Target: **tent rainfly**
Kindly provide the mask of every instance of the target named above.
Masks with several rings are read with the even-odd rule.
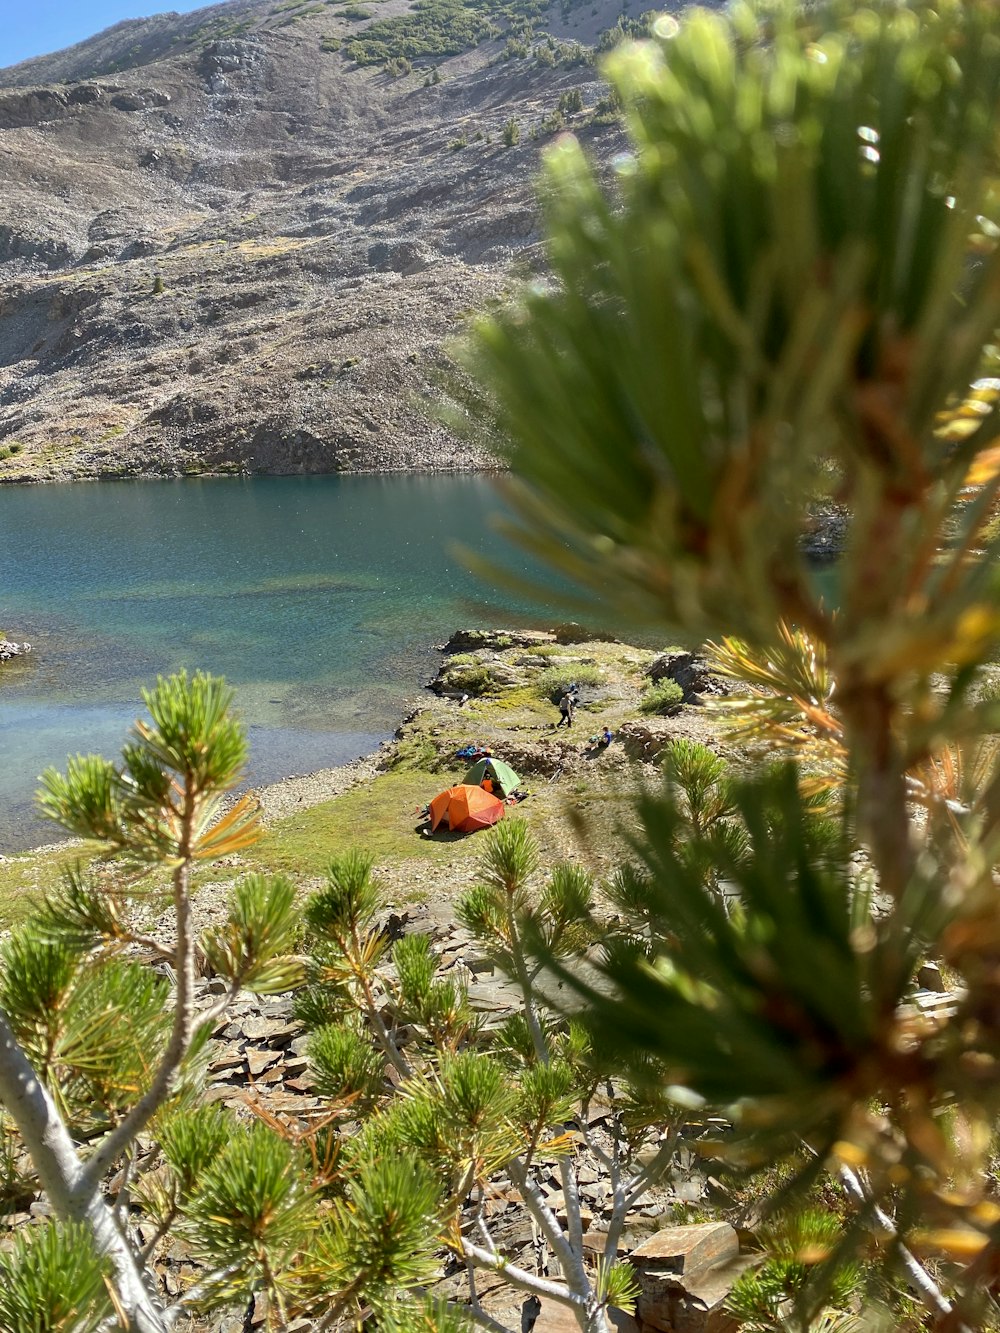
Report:
[[[506,799],[520,784],[520,777],[512,768],[501,760],[489,756],[480,759],[470,767],[463,780],[463,784],[480,786],[484,778],[488,778],[493,782],[493,793]]]
[[[431,831],[434,832],[446,818],[450,831],[471,832],[481,828],[490,827],[503,817],[505,809],[504,803],[497,797],[486,792],[481,787],[460,784],[443,791],[431,801],[429,806]]]

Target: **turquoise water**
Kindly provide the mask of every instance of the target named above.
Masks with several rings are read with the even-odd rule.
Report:
[[[506,567],[528,572],[527,561],[500,541],[490,526],[500,504],[486,477],[362,477],[211,479],[0,489],[0,630],[34,647],[30,660],[0,669],[0,853],[51,840],[57,830],[35,819],[31,805],[38,775],[49,764],[64,766],[67,753],[96,751],[115,757],[129,723],[142,711],[140,690],[158,675],[184,668],[224,674],[233,686],[252,741],[250,780],[257,784],[347,761],[374,748],[396,726],[401,709],[437,666],[433,647],[461,625],[523,620],[528,608],[469,575],[451,552],[456,543],[496,554]]]

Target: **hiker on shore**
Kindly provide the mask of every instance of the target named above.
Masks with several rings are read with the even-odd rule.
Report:
[[[573,690],[569,689],[562,696],[559,701],[560,718],[556,725],[558,727],[564,723],[568,726],[572,725],[577,696]]]

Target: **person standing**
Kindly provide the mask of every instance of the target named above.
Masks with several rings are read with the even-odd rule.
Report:
[[[557,724],[557,728],[565,723],[568,727],[572,725],[574,712],[576,701],[576,696],[572,690],[566,690],[559,701],[560,719]]]

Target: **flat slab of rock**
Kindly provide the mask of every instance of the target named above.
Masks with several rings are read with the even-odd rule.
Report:
[[[631,1258],[641,1278],[642,1272],[688,1275],[697,1270],[723,1263],[737,1256],[739,1252],[738,1236],[734,1228],[724,1222],[709,1222],[662,1228],[635,1250]]]

